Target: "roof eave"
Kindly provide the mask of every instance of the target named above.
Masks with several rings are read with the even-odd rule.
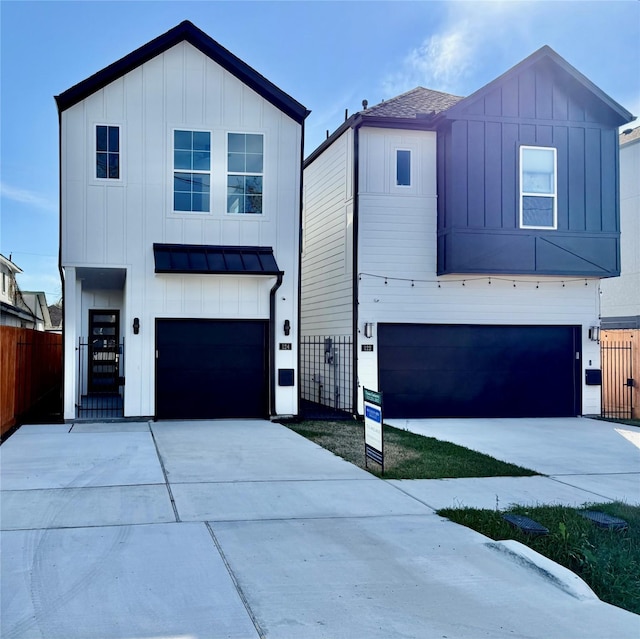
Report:
[[[187,42],[209,57],[290,117],[301,125],[310,113],[305,107],[199,29],[189,21],[184,21],[175,27],[55,97],[59,112],[61,113],[114,81],[183,41]]]
[[[620,120],[620,125],[633,121],[635,117],[557,53],[549,45],[545,45],[517,64],[473,93],[443,112],[444,117],[451,119],[457,117],[465,106],[481,97],[506,80],[535,64],[545,57],[550,58],[553,62],[604,103]]]

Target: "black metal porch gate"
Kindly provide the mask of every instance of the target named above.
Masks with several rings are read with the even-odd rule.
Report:
[[[353,412],[353,393],[352,338],[348,336],[302,336],[301,341],[301,397],[303,401],[312,402],[338,411]]]
[[[601,390],[602,394],[601,417],[624,419],[631,419],[633,414],[633,389],[634,383],[632,362],[633,358],[633,344],[629,342],[602,342],[601,347],[602,385]]]

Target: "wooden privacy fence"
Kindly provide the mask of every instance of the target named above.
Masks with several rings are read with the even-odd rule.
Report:
[[[621,419],[640,419],[640,330],[627,330],[622,329],[601,331],[602,399],[602,416]]]
[[[47,333],[28,329],[5,326],[0,326],[0,431],[2,435],[14,426],[20,417],[29,413],[47,394],[61,385],[62,375],[62,338],[60,334]]]

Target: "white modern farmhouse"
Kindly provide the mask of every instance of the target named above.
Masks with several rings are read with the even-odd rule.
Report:
[[[495,417],[570,416],[600,412],[599,296],[599,281],[620,274],[618,127],[634,117],[548,47],[544,47],[465,99],[420,87],[350,116],[304,163],[302,291],[303,399],[362,414],[362,387],[383,392],[386,417]]]
[[[309,111],[189,22],[184,22],[56,97],[60,122],[61,253],[60,265],[64,283],[64,418],[70,420],[85,416],[180,418],[265,417],[298,413],[298,327],[299,253],[303,124]]]

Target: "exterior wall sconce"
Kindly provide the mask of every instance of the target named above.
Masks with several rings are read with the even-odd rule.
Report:
[[[364,334],[366,338],[371,338],[373,335],[373,323],[369,322],[368,322],[364,324]]]
[[[135,335],[139,334],[140,327],[140,323],[139,318],[135,317],[133,321],[133,331]]]
[[[290,322],[287,318],[284,322],[284,326],[283,328],[285,336],[289,336],[291,328],[290,323]]]
[[[600,340],[600,327],[598,326],[590,326],[588,334],[591,341],[599,342]]]

